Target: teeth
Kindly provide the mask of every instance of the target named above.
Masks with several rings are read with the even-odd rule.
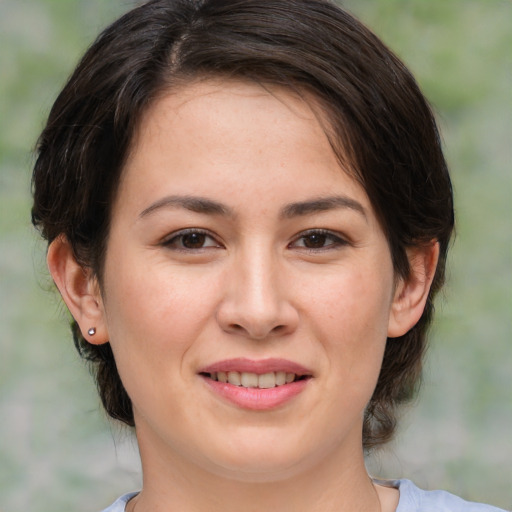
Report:
[[[240,375],[241,377],[241,385],[244,387],[258,387],[258,375],[251,373],[242,372]]]
[[[228,381],[229,383],[236,386],[240,386],[241,384],[240,372],[229,372],[227,373]]]
[[[259,375],[254,373],[230,371],[231,372],[218,372],[209,374],[211,379],[214,380],[225,383],[229,383],[236,386],[240,386],[248,388],[254,388],[267,389],[293,382],[297,376],[293,373],[288,373],[280,371],[276,372],[271,372]]]
[[[284,372],[276,372],[275,380],[276,386],[283,385],[286,383],[286,373]]]
[[[270,372],[272,373],[268,373],[260,375],[259,374],[258,381],[258,387],[264,389],[272,388],[276,386],[276,376],[274,372]]]

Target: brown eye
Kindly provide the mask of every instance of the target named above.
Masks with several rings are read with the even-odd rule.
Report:
[[[194,229],[187,230],[184,230],[176,233],[162,244],[167,248],[185,251],[191,251],[209,248],[217,248],[221,246],[213,237],[206,232]]]
[[[192,233],[186,234],[181,236],[181,245],[185,248],[192,249],[196,249],[201,248],[205,245],[206,235],[202,233]]]
[[[326,244],[327,239],[327,235],[320,233],[313,233],[303,237],[303,243],[304,247],[312,249],[316,249],[324,247]]]
[[[315,230],[317,229],[301,233],[290,245],[290,247],[302,249],[306,249],[312,251],[318,251],[338,248],[349,244],[346,240],[339,235],[333,232],[325,230]]]

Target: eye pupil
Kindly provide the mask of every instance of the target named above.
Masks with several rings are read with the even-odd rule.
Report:
[[[319,233],[307,235],[304,239],[304,243],[305,247],[310,248],[320,248],[325,246],[325,244],[327,236],[323,234]]]
[[[199,233],[190,233],[182,236],[182,242],[183,246],[190,249],[199,248],[203,247],[205,242],[206,235]]]

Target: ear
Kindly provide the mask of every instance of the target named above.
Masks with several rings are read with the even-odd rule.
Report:
[[[65,236],[59,236],[49,246],[47,256],[48,267],[54,281],[61,295],[71,314],[78,324],[83,336],[89,343],[99,345],[107,342],[109,338],[106,327],[103,303],[98,282],[90,269],[82,267],[76,260],[69,242]],[[92,328],[96,330],[92,335],[87,332]]]
[[[398,337],[405,334],[419,321],[424,310],[425,305],[435,273],[439,256],[439,243],[433,240],[432,243],[425,246],[415,247],[407,249],[407,255],[410,267],[410,276],[406,279],[400,279],[396,287],[390,313],[388,328],[388,337]]]

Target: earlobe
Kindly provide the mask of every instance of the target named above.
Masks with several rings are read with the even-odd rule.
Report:
[[[54,281],[62,297],[72,316],[76,320],[85,339],[92,344],[103,344],[109,340],[105,320],[103,304],[97,280],[90,270],[83,267],[77,262],[70,244],[66,237],[60,236],[49,245],[47,256],[48,267]]]
[[[436,269],[439,256],[439,244],[436,240],[425,246],[413,247],[407,250],[410,268],[410,276],[406,279],[401,279],[396,287],[390,313],[388,328],[388,337],[398,337],[405,334],[419,321],[424,310]]]

